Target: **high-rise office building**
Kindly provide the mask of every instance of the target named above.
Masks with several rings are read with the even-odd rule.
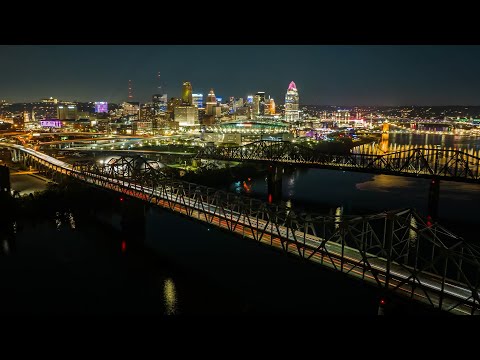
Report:
[[[253,99],[254,99],[253,95],[248,95],[247,98],[247,104],[251,104],[253,103]]]
[[[258,112],[257,115],[264,115],[266,114],[265,107],[265,92],[261,91],[259,91],[258,93],[257,91],[256,97],[258,97]],[[256,109],[257,111],[257,108],[255,108]]]
[[[190,82],[185,82],[183,83],[182,94],[182,104],[185,105],[192,105],[192,86]]]
[[[154,94],[152,97],[153,107],[155,111],[156,114],[160,114],[163,113],[167,111],[168,103],[168,98],[167,94]]]
[[[123,102],[120,107],[121,107],[121,112],[122,116],[126,116],[127,117],[131,120],[138,120],[140,115],[139,113],[140,111],[140,103],[138,102],[129,101],[127,102]]]
[[[238,98],[235,102],[235,108],[243,107],[244,105],[244,103],[243,98]]]
[[[175,121],[179,122],[180,127],[181,126],[192,126],[197,125],[199,124],[198,115],[198,109],[197,107],[192,105],[193,106],[176,106],[174,112]]]
[[[275,106],[275,102],[273,98],[270,98],[269,105],[269,111],[270,115],[275,115],[275,110],[276,112]]]
[[[192,94],[192,97],[193,105],[200,109],[200,108],[204,108],[203,101],[203,94]]]
[[[255,95],[253,99],[253,107],[252,111],[254,118],[260,115],[260,106],[261,98],[259,95]]]
[[[172,113],[174,112],[174,108],[177,106],[179,106],[182,104],[182,100],[178,98],[173,97],[168,101],[167,110],[168,111]]]
[[[59,105],[57,108],[57,118],[60,120],[76,120],[77,116],[77,106],[75,105]]]
[[[300,119],[299,102],[299,98],[298,91],[296,85],[293,81],[289,85],[285,98],[285,121],[297,121]]]
[[[207,96],[206,107],[206,115],[214,115],[214,109],[217,105],[217,100],[213,89],[212,88]]]

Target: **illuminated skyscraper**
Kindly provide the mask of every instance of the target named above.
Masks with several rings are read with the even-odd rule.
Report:
[[[270,98],[269,107],[270,115],[275,115],[275,110],[276,112],[275,106],[275,102],[273,98]]]
[[[198,108],[194,106],[179,106],[175,107],[174,112],[175,121],[179,122],[180,127],[181,126],[192,126],[197,125],[199,124],[198,117]]]
[[[76,120],[77,116],[77,106],[73,105],[59,105],[57,108],[57,118],[60,120]]]
[[[207,97],[206,106],[206,115],[213,115],[214,109],[215,108],[217,104],[217,100],[213,89],[211,89]]]
[[[260,103],[261,99],[259,95],[255,95],[253,99],[253,107],[252,111],[254,118],[260,115]]]
[[[265,107],[265,92],[261,91],[259,91],[255,96],[256,99],[258,96],[258,105],[254,105],[256,106],[254,107],[257,112],[257,115],[264,115],[266,114]]]
[[[198,108],[203,108],[203,94],[192,94],[192,98],[193,104],[194,105]]]
[[[292,81],[289,85],[285,98],[285,121],[297,121],[300,119],[299,102],[299,98],[298,91],[296,87],[296,84]]]
[[[182,96],[182,103],[185,105],[192,105],[192,86],[190,82],[185,82],[183,83]]]
[[[165,112],[167,111],[168,103],[168,98],[167,94],[155,94],[152,96],[153,106],[156,114],[166,113]]]

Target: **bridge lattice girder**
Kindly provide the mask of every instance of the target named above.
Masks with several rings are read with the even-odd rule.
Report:
[[[452,180],[480,183],[480,158],[455,149],[435,149],[424,147],[404,150],[381,154],[361,153],[333,154],[320,152],[292,142],[276,141],[258,141],[243,146],[233,147],[221,147],[207,146],[202,148],[197,154],[197,158],[205,159],[243,161],[258,161],[300,165],[304,166],[326,168],[336,168],[344,170],[426,177],[437,177]]]
[[[363,216],[340,216],[305,213],[287,207],[283,204],[272,205],[262,201],[171,178],[158,169],[145,165],[143,176],[136,176],[130,159],[122,159],[106,165],[76,163],[74,168],[81,171],[85,178],[100,175],[122,181],[117,190],[128,193],[128,189],[141,189],[147,201],[175,210],[215,225],[217,221],[224,221],[228,230],[236,232],[241,225],[244,235],[271,245],[278,241],[284,251],[295,254],[305,259],[324,263],[337,270],[355,275],[397,292],[416,298],[423,297],[423,301],[433,306],[452,311],[466,303],[474,314],[480,310],[478,290],[480,282],[480,248],[476,243],[466,241],[436,223],[428,223],[413,209],[404,209]],[[460,284],[468,289],[470,296],[464,300],[452,299],[443,289],[435,291],[428,287],[426,279],[437,279],[438,283]],[[308,240],[311,235],[320,238],[321,242],[314,246]],[[111,171],[115,166],[126,167],[132,166],[130,171]],[[378,265],[387,263],[387,271],[381,271]],[[97,180],[98,185],[105,186],[108,180]],[[398,272],[408,273],[408,277],[398,278]],[[286,230],[286,235],[282,235],[281,229]],[[269,152],[274,149],[262,149]],[[352,260],[353,253],[357,258]]]
[[[438,308],[457,313],[480,314],[480,248],[476,241],[468,241],[452,233],[437,223],[426,222],[414,209],[403,209],[362,216],[340,216],[307,213],[290,208],[283,204],[271,204],[258,200],[174,179],[164,170],[146,161],[123,158],[103,165],[87,161],[77,161],[70,171],[53,164],[51,169],[98,186],[130,195],[253,239],[259,242],[279,248],[286,252],[348,274]],[[284,144],[277,147],[278,152],[264,144],[257,150],[274,156],[284,152],[279,150]],[[29,154],[29,158],[47,167],[48,162]],[[419,156],[417,151],[406,163],[414,163]]]

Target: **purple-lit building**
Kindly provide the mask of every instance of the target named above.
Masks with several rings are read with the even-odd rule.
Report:
[[[42,127],[53,128],[58,128],[62,127],[62,121],[56,120],[42,120],[41,119],[40,124]]]
[[[98,113],[108,113],[108,103],[106,102],[95,102],[95,112]]]

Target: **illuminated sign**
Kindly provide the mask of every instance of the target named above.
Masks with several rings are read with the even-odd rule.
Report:
[[[95,102],[95,112],[98,113],[107,113],[108,111],[108,103],[106,102]]]
[[[62,122],[57,120],[41,120],[40,123],[42,127],[52,127],[59,128],[62,126]]]

